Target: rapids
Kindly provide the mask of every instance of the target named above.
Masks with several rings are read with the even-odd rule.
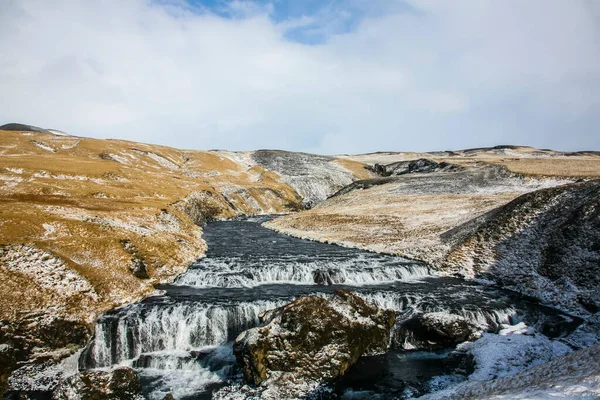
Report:
[[[157,286],[165,293],[106,313],[97,322],[94,339],[84,351],[79,361],[80,369],[108,368],[117,365],[126,365],[135,368],[141,377],[144,394],[151,399],[161,399],[169,392],[177,399],[209,399],[214,389],[228,384],[236,373],[231,343],[239,333],[258,324],[258,317],[261,312],[283,305],[299,296],[311,294],[326,295],[338,288],[349,288],[379,306],[396,310],[400,322],[419,312],[445,312],[464,316],[487,330],[496,330],[500,324],[513,324],[523,321],[550,336],[558,336],[569,330],[572,321],[554,310],[540,306],[509,292],[453,278],[434,277],[427,265],[399,257],[383,255],[288,237],[264,228],[260,224],[266,218],[253,218],[241,221],[211,222],[203,229],[209,249],[205,257],[195,263],[171,285]],[[406,352],[393,348],[387,355],[361,359],[337,385],[340,390],[355,397],[365,389],[390,393],[406,386],[445,373],[438,367],[445,353]]]

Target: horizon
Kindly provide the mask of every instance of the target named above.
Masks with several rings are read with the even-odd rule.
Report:
[[[0,49],[6,60],[0,64],[0,91],[6,94],[0,101],[0,119],[53,127],[78,136],[102,139],[112,137],[185,149],[224,149],[242,152],[269,148],[316,154],[365,154],[379,152],[428,152],[499,146],[506,143],[565,152],[600,151],[600,2],[587,1],[535,0],[524,4],[515,0],[448,3],[436,0],[343,0],[295,2],[291,0],[106,0],[101,2],[17,0],[0,4]]]
[[[129,141],[146,145],[170,147],[177,150],[214,152],[219,151],[242,152],[271,151],[283,151],[316,155],[331,156],[353,156],[388,153],[392,154],[399,153],[422,153],[427,154],[449,152],[468,151],[498,149],[514,147],[523,148],[530,148],[541,151],[550,151],[560,153],[575,153],[598,152],[598,150],[592,149],[566,150],[562,149],[537,147],[524,144],[495,144],[469,148],[457,148],[441,150],[427,150],[421,151],[399,150],[376,150],[360,153],[312,153],[303,151],[289,150],[278,148],[257,148],[245,150],[234,150],[226,148],[194,148],[178,147],[166,144],[138,141],[108,136],[100,138],[73,134],[60,129],[52,128],[44,128],[34,125],[15,122],[0,125],[0,131],[3,126],[14,124],[28,126],[32,128],[42,129],[47,132],[39,132],[54,134],[52,131],[64,133],[72,137],[87,139],[123,141]],[[10,129],[6,131],[28,131],[25,129]]]

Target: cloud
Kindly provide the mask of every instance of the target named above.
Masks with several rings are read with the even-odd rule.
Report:
[[[7,0],[0,4],[0,121],[15,121],[65,130],[80,135],[129,139],[189,148],[222,148],[235,149],[278,148],[325,153],[352,153],[382,150],[431,150],[511,143],[566,149],[600,149],[600,3],[592,0],[468,1],[421,0],[417,1],[338,2],[334,8],[297,11],[288,19],[278,14],[278,2],[219,1],[212,7],[178,1],[102,0],[93,2],[70,0]],[[296,41],[293,30],[314,28],[322,38],[315,45]],[[351,15],[352,24],[341,27],[333,19]]]

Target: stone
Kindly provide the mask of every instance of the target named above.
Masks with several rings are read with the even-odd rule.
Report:
[[[475,340],[482,336],[481,329],[461,316],[448,314],[439,312],[441,313],[426,313],[415,316],[405,321],[398,327],[394,333],[394,341],[397,346],[405,350],[434,350],[452,347],[462,342]]]
[[[289,304],[262,315],[264,325],[246,331],[239,335],[234,344],[234,352],[246,382],[253,385],[270,384],[269,379],[275,380],[278,385],[306,380],[317,381],[329,380],[342,375],[363,355],[379,354],[387,351],[390,341],[390,330],[394,326],[396,315],[392,310],[382,310],[349,291],[337,290],[331,299],[315,296],[301,297]]]
[[[55,391],[53,397],[56,400],[99,400],[103,399],[114,400],[144,399],[141,395],[141,387],[139,379],[137,375],[133,369],[126,367],[121,367],[110,371],[84,371],[70,377],[61,382]]]
[[[315,283],[321,285],[326,285],[339,284],[344,282],[344,278],[343,275],[339,269],[321,269],[313,271],[313,278]]]

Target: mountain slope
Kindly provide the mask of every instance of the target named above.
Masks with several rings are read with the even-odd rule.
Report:
[[[498,210],[493,217],[470,234],[449,253],[444,263],[444,269],[472,277],[480,277],[498,282],[504,286],[538,298],[546,303],[578,313],[600,310],[600,224],[600,180],[570,184],[538,191],[521,196]]]

